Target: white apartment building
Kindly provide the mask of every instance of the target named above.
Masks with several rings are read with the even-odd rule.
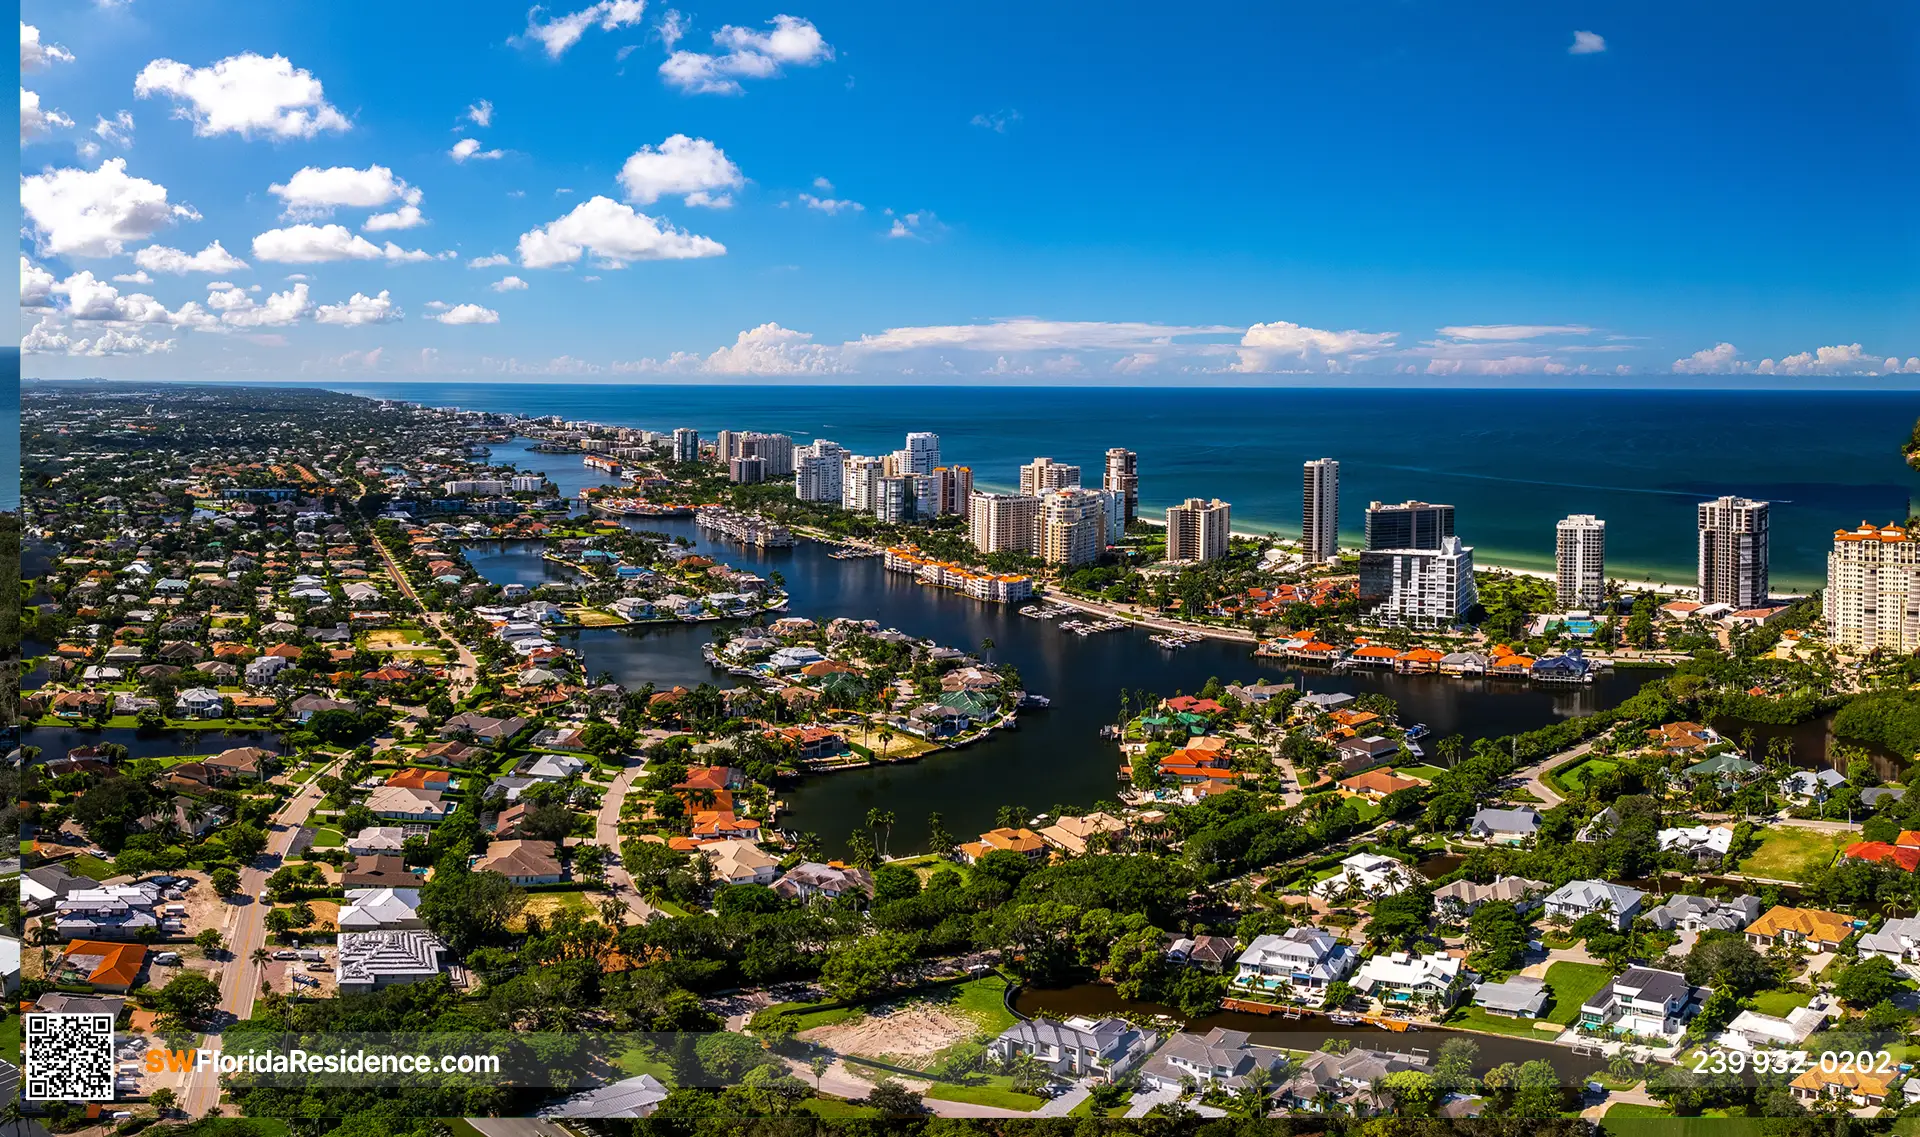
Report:
[[[1123,448],[1115,447],[1106,450],[1103,488],[1120,496],[1123,513],[1120,519],[1120,530],[1123,535],[1125,527],[1137,517],[1138,499],[1138,461],[1136,452]]]
[[[1081,484],[1081,471],[1079,466],[1056,463],[1050,458],[1040,457],[1028,464],[1020,467],[1019,493],[1035,497],[1048,490],[1078,488]]]
[[[904,448],[895,452],[896,472],[901,475],[930,475],[941,463],[941,440],[938,434],[930,432],[911,432],[906,435]]]
[[[516,475],[511,480],[511,490],[516,493],[523,492],[540,492],[548,483],[543,475]]]
[[[851,511],[872,514],[879,501],[879,484],[884,474],[880,459],[868,456],[849,455],[845,460],[842,476],[841,506]]]
[[[1828,562],[1827,586],[1823,595],[1823,614],[1830,643],[1862,652],[1881,650],[1905,654],[1920,650],[1920,542],[1899,525],[1877,527],[1863,522],[1858,529],[1836,531]]]
[[[1303,511],[1302,542],[1303,551],[1308,561],[1324,563],[1336,559],[1338,552],[1339,461],[1329,458],[1307,460],[1303,465]]]
[[[1699,601],[1703,604],[1727,603],[1740,610],[1764,606],[1769,596],[1769,503],[1725,495],[1713,501],[1700,503],[1697,512]]]
[[[1568,516],[1556,524],[1557,601],[1561,611],[1598,608],[1604,603],[1606,582],[1605,568],[1606,522],[1590,514]]]
[[[970,540],[985,555],[1000,552],[1033,552],[1041,502],[1037,495],[985,493],[976,492],[970,497],[968,513]]]
[[[839,453],[809,455],[797,452],[795,462],[795,495],[798,500],[840,503],[843,496],[843,484],[844,456]]]
[[[876,519],[885,522],[903,522],[913,518],[916,502],[915,477],[895,475],[880,478],[876,486],[873,512]]]
[[[1472,548],[1462,545],[1457,537],[1447,536],[1438,549],[1371,549],[1361,552],[1358,596],[1364,622],[1381,626],[1436,629],[1454,626],[1477,600]]]
[[[504,494],[510,492],[512,486],[510,481],[495,479],[467,479],[447,481],[444,485],[445,492],[451,495],[468,495],[483,496]]]
[[[1042,494],[1035,552],[1044,560],[1051,564],[1078,565],[1093,563],[1106,549],[1108,495],[1103,491],[1081,490],[1058,490]]]
[[[1168,508],[1166,513],[1167,533],[1166,560],[1171,561],[1207,561],[1224,556],[1228,550],[1230,531],[1230,504],[1216,498],[1210,501],[1197,498],[1190,498],[1180,505]]]
[[[830,440],[818,439],[813,442],[793,448],[792,459],[792,468],[795,473],[799,472],[802,462],[808,457],[832,457],[842,462],[850,452],[846,448]]]

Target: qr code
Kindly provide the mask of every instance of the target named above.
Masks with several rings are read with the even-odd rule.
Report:
[[[45,1101],[113,1101],[115,1096],[114,1015],[101,1013],[30,1013],[23,1015],[24,1043],[25,1099]]]

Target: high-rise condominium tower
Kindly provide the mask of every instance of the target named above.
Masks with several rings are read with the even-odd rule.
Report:
[[[1605,567],[1606,523],[1594,515],[1570,515],[1556,524],[1557,601],[1562,611],[1577,609],[1595,610],[1604,602],[1606,584]]]
[[[1230,505],[1224,501],[1189,498],[1184,502],[1167,510],[1167,541],[1166,560],[1171,561],[1204,561],[1218,558],[1227,552],[1230,533]]]
[[[1339,462],[1329,457],[1305,461],[1303,471],[1303,549],[1308,561],[1325,562],[1335,560],[1338,551]]]
[[[1704,604],[1726,603],[1738,610],[1765,606],[1769,591],[1769,503],[1731,496],[1700,503],[1697,512],[1699,601]]]
[[[1049,458],[1041,457],[1020,468],[1020,493],[1035,496],[1047,490],[1056,489],[1078,488],[1081,483],[1081,471],[1079,466],[1056,463]]]
[[[1138,505],[1138,485],[1137,454],[1130,450],[1116,447],[1107,450],[1102,488],[1122,496],[1124,510],[1123,527],[1135,521]]]

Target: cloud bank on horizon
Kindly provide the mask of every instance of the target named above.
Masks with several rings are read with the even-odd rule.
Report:
[[[1411,11],[1386,30],[1350,11],[1261,14],[1204,65],[1042,7],[1016,41],[988,14],[960,25],[929,11],[826,18],[736,3],[710,15],[631,0],[539,7],[480,3],[447,22],[426,5],[390,12],[392,42],[368,42],[337,17],[295,6],[244,6],[216,49],[200,23],[137,4],[83,9],[30,0],[21,15],[21,344],[29,377],[325,376],[924,377],[1180,383],[1282,376],[1869,376],[1920,375],[1913,257],[1882,255],[1917,236],[1907,215],[1920,158],[1884,142],[1913,135],[1916,110],[1899,93],[1892,22],[1920,29],[1920,17],[1890,0],[1819,19],[1719,5],[1573,29],[1524,5],[1496,3],[1465,24]],[[1872,191],[1810,163],[1750,172],[1768,151],[1848,147],[1878,156]],[[1284,25],[1301,58],[1286,70],[1256,66],[1261,32]],[[1772,58],[1797,61],[1805,84],[1766,83]],[[1066,60],[1048,44],[1065,34],[1087,49]]]

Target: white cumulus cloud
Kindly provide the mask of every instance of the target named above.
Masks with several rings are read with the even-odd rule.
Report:
[[[718,146],[703,138],[691,138],[684,134],[673,134],[657,147],[643,146],[626,160],[618,176],[627,201],[641,205],[651,204],[664,195],[684,195],[685,204],[724,207],[732,203],[729,191],[745,184],[743,174]]]
[[[70,117],[57,110],[41,107],[39,94],[22,87],[20,91],[20,138],[23,143],[45,136],[55,129],[70,128],[75,124]]]
[[[842,212],[864,212],[865,206],[859,202],[845,199],[824,198],[802,192],[798,198],[806,208],[836,215]]]
[[[490,126],[493,110],[493,105],[490,101],[483,99],[469,106],[466,117],[477,126],[484,128]]]
[[[322,83],[306,70],[296,68],[283,56],[265,57],[250,52],[222,59],[210,67],[197,68],[169,59],[152,60],[136,77],[135,92],[138,97],[167,96],[176,103],[176,115],[191,121],[198,136],[234,133],[246,138],[261,136],[280,139],[311,138],[324,131],[347,131],[351,124],[338,110],[325,101]]]
[[[209,293],[207,306],[217,312],[221,321],[229,326],[243,328],[288,326],[313,313],[314,307],[306,282],[297,282],[288,291],[269,294],[265,303],[258,302],[238,287]]]
[[[1740,353],[1734,344],[1722,342],[1713,347],[1697,351],[1684,359],[1676,360],[1672,366],[1672,372],[1687,374],[1721,374],[1731,372],[1739,368]]]
[[[228,273],[247,269],[249,264],[228,252],[216,239],[198,253],[188,254],[181,250],[157,245],[148,246],[137,251],[134,255],[135,264],[141,268],[155,273],[182,274],[193,272]]]
[[[72,62],[75,56],[60,46],[43,42],[38,28],[21,21],[20,26],[20,69],[23,73],[42,70],[57,62]]]
[[[1607,51],[1607,46],[1604,37],[1591,31],[1577,30],[1573,33],[1573,41],[1568,50],[1569,54],[1577,55],[1598,54]]]
[[[513,275],[508,275],[489,286],[495,292],[505,292],[529,289],[529,285],[524,279]]]
[[[318,306],[314,314],[318,323],[352,326],[392,322],[401,319],[402,313],[393,303],[387,290],[383,290],[376,296],[370,297],[356,291],[347,301],[338,304]]]
[[[20,285],[20,306],[24,308],[43,308],[52,306],[51,293],[56,279],[51,272],[33,262],[23,253],[20,257],[21,280]]]
[[[1244,373],[1257,373],[1279,369],[1285,361],[1303,362],[1366,354],[1390,348],[1398,333],[1373,333],[1354,330],[1334,331],[1313,328],[1287,321],[1253,324],[1242,337],[1238,358],[1231,370]]]
[[[167,188],[151,181],[127,175],[123,157],[105,160],[97,169],[61,168],[21,178],[21,204],[44,255],[103,257],[119,255],[127,241],[146,239],[177,218],[197,220],[199,215],[187,206],[169,203]]]
[[[716,52],[673,51],[658,70],[669,85],[688,93],[742,94],[741,79],[763,79],[777,76],[784,65],[809,66],[834,58],[834,50],[809,20],[785,14],[775,16],[770,30],[725,26],[713,35]]]
[[[345,260],[385,260],[399,262],[423,261],[433,259],[432,255],[422,250],[406,250],[391,242],[378,246],[338,224],[320,226],[301,224],[262,232],[252,242],[253,255],[262,260],[285,263],[314,263]]]
[[[480,269],[503,266],[510,264],[512,259],[502,254],[492,254],[471,259],[466,266],[472,269]]]
[[[595,196],[557,220],[523,234],[517,243],[521,266],[532,268],[552,267],[572,262],[587,254],[598,258],[604,267],[622,267],[633,261],[685,259],[725,255],[725,246],[713,239],[684,232],[603,196]]]
[[[330,215],[335,208],[371,209],[397,202],[417,206],[422,199],[421,191],[395,175],[391,169],[377,164],[363,169],[346,166],[301,168],[284,184],[276,183],[269,186],[269,192],[280,198],[284,205],[283,215],[289,219],[306,220]]]
[[[494,324],[499,322],[499,313],[476,304],[462,303],[445,309],[433,318],[439,322],[452,325]]]
[[[479,141],[471,138],[461,138],[449,149],[448,154],[456,163],[463,163],[469,160],[492,160],[501,158],[505,152],[499,149],[483,150]]]
[[[546,9],[536,6],[530,10],[525,38],[541,45],[550,59],[557,59],[578,42],[589,28],[597,25],[602,30],[611,31],[640,22],[644,9],[644,0],[602,0],[581,10],[543,20]]]

